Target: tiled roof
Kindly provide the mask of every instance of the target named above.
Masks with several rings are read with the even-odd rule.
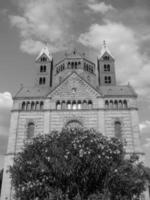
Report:
[[[29,98],[34,97],[32,98],[36,97],[34,98],[39,97],[44,97],[50,93],[51,89],[50,87],[24,87],[20,89],[15,96],[15,98],[25,98],[25,97]]]
[[[105,96],[130,96],[134,97],[132,96],[136,97],[137,95],[133,89],[130,85],[126,85],[128,86],[101,86],[100,89],[104,97]]]
[[[97,87],[95,88],[97,92],[101,94],[104,97],[137,97],[137,95],[131,86],[100,86],[102,87]],[[15,98],[40,98],[45,97],[52,92],[56,88],[44,87],[24,87],[19,90],[16,95]]]

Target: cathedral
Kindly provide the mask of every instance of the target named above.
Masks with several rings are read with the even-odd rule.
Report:
[[[45,46],[35,60],[36,66],[36,76],[33,86],[29,87],[21,87],[13,99],[13,106],[11,114],[11,118],[9,138],[7,152],[5,158],[1,200],[8,200],[13,199],[13,191],[8,171],[8,167],[13,164],[14,155],[20,151],[25,141],[39,134],[45,134],[49,133],[53,130],[60,130],[64,127],[80,127],[93,128],[106,136],[110,137],[114,136],[126,141],[126,150],[127,154],[131,154],[133,152],[143,155],[140,142],[139,118],[138,114],[137,95],[131,85],[118,85],[115,70],[115,59],[106,45],[104,44],[101,51],[97,57],[97,62],[96,64],[91,61],[83,54],[75,50],[71,53],[65,53],[64,58],[55,64],[55,61],[47,46]]]

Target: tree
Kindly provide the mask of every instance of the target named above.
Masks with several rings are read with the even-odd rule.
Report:
[[[80,129],[76,128],[74,129],[63,129],[60,133],[55,131],[47,135],[40,135],[34,138],[28,143],[25,144],[23,151],[17,154],[14,160],[14,165],[10,168],[10,172],[12,180],[12,184],[15,190],[16,197],[22,199],[48,198],[65,199],[73,199],[78,198],[82,200],[90,198],[93,199],[95,194],[100,199],[109,199],[107,198],[116,199],[137,197],[145,190],[146,177],[143,164],[138,162],[138,158],[132,155],[128,160],[126,157],[122,142],[116,138],[110,138],[106,137],[92,129],[93,130]]]
[[[0,172],[0,193],[1,195],[1,191],[2,181],[3,173],[3,169],[1,169]]]

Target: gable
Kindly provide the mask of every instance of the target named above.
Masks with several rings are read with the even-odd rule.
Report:
[[[97,97],[101,96],[101,94],[78,75],[79,74],[73,73],[63,82],[48,95],[48,97],[51,97],[53,99],[57,99],[57,100],[61,99],[68,100],[90,100]]]
[[[110,60],[108,61],[114,61],[114,59],[112,55],[106,51],[105,51],[101,58],[104,60],[108,60],[106,61]],[[109,57],[109,59],[106,58]]]
[[[48,62],[52,60],[53,59],[49,57],[51,56],[49,56],[45,53],[42,53],[38,58],[37,56],[36,62],[41,62],[42,59],[42,62]]]

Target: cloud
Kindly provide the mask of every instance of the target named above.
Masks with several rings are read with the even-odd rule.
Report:
[[[143,129],[150,128],[150,121],[148,120],[145,121],[141,123],[140,124],[140,130],[143,131]]]
[[[150,81],[149,77],[150,71],[150,66],[149,68],[150,63],[148,59],[144,54],[143,56],[139,50],[139,43],[138,38],[135,32],[130,28],[126,26],[121,23],[113,22],[106,20],[105,19],[103,24],[92,24],[87,32],[81,34],[79,38],[79,42],[85,46],[91,47],[96,50],[97,54],[100,54],[101,45],[103,40],[106,40],[110,49],[111,49],[112,53],[116,59],[116,63],[117,79],[120,83],[125,84],[128,82],[130,82],[140,95],[149,95],[150,97],[150,88],[149,90]]]
[[[22,2],[18,1],[18,5],[20,10],[22,11],[22,15],[10,15],[9,18],[12,26],[17,27],[20,33],[20,35],[22,39],[21,46],[21,50],[22,50],[30,54],[37,53],[41,48],[42,43],[47,42],[49,43],[50,47],[56,51],[65,48],[65,46],[68,40],[69,26],[71,25],[70,20],[72,16],[71,10],[72,0],[60,0],[62,1],[54,0],[23,0]]]
[[[6,109],[4,108],[9,109],[12,107],[12,97],[10,93],[8,92],[3,92],[5,93],[0,93],[0,109]]]
[[[97,3],[95,0],[89,0],[87,6],[88,4],[88,8],[96,13],[100,13],[104,14],[108,12],[109,11],[115,10],[115,9],[112,5],[108,4],[107,4],[104,2]]]

